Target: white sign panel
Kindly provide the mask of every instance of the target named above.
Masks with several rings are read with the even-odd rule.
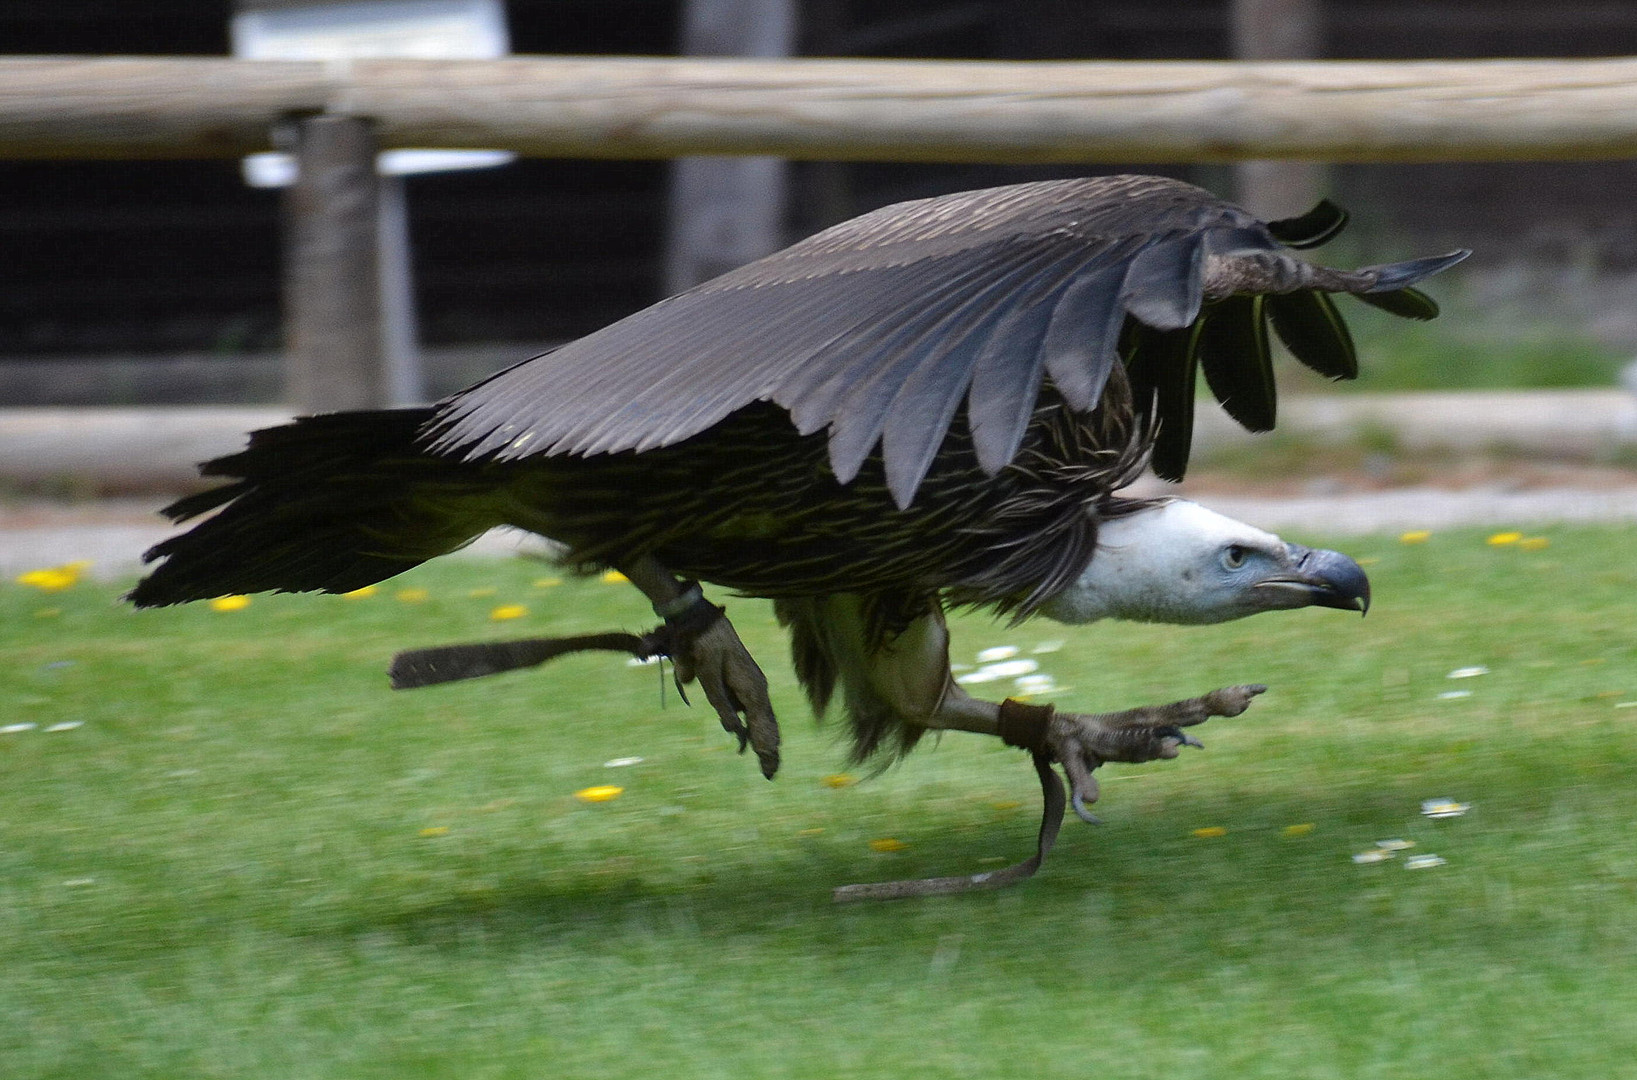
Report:
[[[502,0],[349,0],[318,3],[243,4],[232,20],[233,52],[239,58],[261,60],[317,60],[378,58],[477,59],[507,56],[509,45]]]
[[[509,42],[502,0],[357,0],[297,2],[274,0],[241,2],[230,27],[235,57],[251,60],[426,59],[484,59],[508,56]],[[492,167],[515,159],[514,152],[499,150],[396,149],[381,153],[377,168],[384,176]],[[289,154],[268,151],[245,158],[243,170],[246,181],[254,187],[282,187],[294,182],[297,165]]]

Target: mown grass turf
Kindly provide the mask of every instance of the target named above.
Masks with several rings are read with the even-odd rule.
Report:
[[[537,587],[538,565],[444,560],[363,598],[259,597],[245,610],[125,611],[113,587],[82,584],[58,593],[0,585],[0,723],[39,726],[0,739],[0,1075],[9,1078],[738,1077],[1589,1078],[1637,1076],[1637,732],[1637,574],[1631,530],[1552,529],[1545,550],[1487,545],[1479,532],[1340,543],[1371,564],[1377,607],[1365,621],[1322,610],[1277,614],[1215,628],[957,624],[958,660],[987,645],[1067,642],[1042,658],[1069,709],[1123,708],[1257,679],[1274,687],[1246,716],[1199,729],[1210,749],[1173,762],[1105,769],[1102,830],[1071,824],[1041,877],[1013,890],[910,902],[832,906],[834,884],[988,868],[1029,851],[1038,793],[1025,759],[984,739],[952,735],[875,781],[832,788],[842,751],[809,722],[765,607],[733,600],[732,617],[771,675],[786,734],[785,771],[769,785],[700,708],[660,707],[658,673],[606,657],[573,658],[541,670],[404,694],[387,691],[382,667],[395,647],[648,623],[634,591],[590,581]],[[1448,860],[1438,869],[1354,865],[1351,855],[1391,836]],[[1440,795],[1473,804],[1466,817],[1430,822],[1418,805]],[[574,791],[611,782],[626,789],[615,801],[582,804]],[[527,619],[491,621],[503,603],[528,604]],[[1453,682],[1446,673],[1473,664],[1490,674]]]
[[[1513,390],[1584,387],[1614,388],[1629,355],[1572,327],[1542,325],[1538,320],[1474,309],[1473,303],[1456,297],[1449,315],[1431,323],[1408,322],[1350,303],[1345,314],[1356,333],[1360,355],[1366,358],[1357,382],[1333,384],[1333,389],[1375,392],[1433,390]]]

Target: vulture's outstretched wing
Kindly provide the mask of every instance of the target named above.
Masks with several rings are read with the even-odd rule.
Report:
[[[980,464],[992,475],[1013,459],[1046,376],[1074,410],[1093,408],[1117,359],[1127,364],[1141,412],[1157,411],[1161,429],[1153,463],[1160,476],[1180,477],[1187,462],[1197,369],[1232,416],[1254,431],[1273,425],[1275,394],[1267,343],[1269,325],[1303,363],[1332,378],[1356,375],[1352,342],[1327,293],[1347,291],[1398,315],[1428,319],[1437,306],[1409,286],[1463,258],[1465,253],[1349,272],[1312,266],[1288,250],[1322,243],[1342,227],[1346,216],[1328,202],[1299,218],[1269,224],[1193,185],[1158,177],[1117,176],[1021,184],[898,204],[855,218],[494,376],[443,403],[428,430],[435,451],[494,460],[646,450],[681,442],[755,401],[772,401],[787,409],[802,434],[828,429],[830,463],[838,479],[849,482],[878,445],[883,451],[889,488],[900,506],[908,506],[964,400]]]

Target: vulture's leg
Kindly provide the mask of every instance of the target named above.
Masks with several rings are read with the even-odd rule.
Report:
[[[1231,717],[1243,713],[1265,686],[1250,685],[1221,688],[1198,698],[1102,714],[1076,714],[1015,702],[997,703],[974,698],[955,683],[948,662],[948,634],[942,611],[934,604],[902,632],[871,646],[860,597],[832,596],[798,605],[785,602],[779,609],[796,634],[799,672],[820,670],[812,659],[802,660],[815,647],[827,654],[842,685],[855,728],[894,723],[927,730],[961,730],[1003,737],[1015,745],[1045,748],[1063,765],[1072,785],[1075,810],[1084,818],[1094,821],[1084,807],[1099,795],[1092,772],[1106,761],[1138,763],[1177,756],[1183,745],[1202,745],[1184,730],[1215,716]]]
[[[650,557],[640,558],[618,568],[648,597],[657,615],[665,619],[676,635],[674,660],[678,682],[684,684],[697,680],[727,731],[738,737],[741,753],[748,744],[756,753],[764,776],[771,779],[778,769],[780,734],[769,697],[766,678],[726,617],[704,599],[696,583],[682,581]]]
[[[1220,688],[1202,696],[1161,705],[1099,714],[1054,713],[1049,722],[1046,738],[1054,756],[1063,763],[1071,784],[1071,802],[1078,816],[1089,822],[1098,823],[1085,807],[1098,798],[1098,788],[1091,773],[1105,761],[1138,762],[1177,757],[1183,744],[1203,749],[1203,743],[1183,730],[1215,716],[1235,717],[1247,710],[1252,699],[1267,689],[1265,685],[1251,684]]]
[[[1107,761],[1137,763],[1177,757],[1183,745],[1202,747],[1202,743],[1184,730],[1216,716],[1238,717],[1266,687],[1254,684],[1217,689],[1201,697],[1108,713],[1084,714],[1028,709],[1046,727],[1038,735],[1054,759],[1062,763],[1070,781],[1073,808],[1084,821],[1098,823],[1085,807],[1098,799],[1099,791],[1093,772]],[[1005,713],[1016,708],[1014,703],[998,704],[971,697],[951,682],[943,699],[925,723],[927,727],[981,732],[1016,739],[1003,731]],[[1013,744],[1027,745],[1027,736]]]

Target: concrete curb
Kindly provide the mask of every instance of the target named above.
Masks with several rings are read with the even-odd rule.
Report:
[[[1322,497],[1276,498],[1202,493],[1198,499],[1220,513],[1277,533],[1344,536],[1477,526],[1511,529],[1557,524],[1621,524],[1637,522],[1637,487],[1609,490],[1566,488],[1515,491],[1475,488],[1453,491],[1428,488],[1409,488],[1372,492],[1351,492]]]
[[[182,529],[166,524],[158,513],[160,502],[155,502],[151,512],[142,519],[12,527],[0,523],[0,582],[8,581],[29,570],[80,561],[89,563],[89,576],[104,581],[138,574],[142,566],[142,553]],[[525,555],[546,560],[553,554],[548,541],[507,527],[491,530],[470,546],[455,553],[455,557],[514,557]]]
[[[1341,442],[1378,433],[1389,436],[1406,449],[1480,450],[1487,448],[1532,449],[1561,455],[1603,457],[1623,446],[1637,445],[1637,395],[1614,389],[1454,392],[1429,392],[1409,394],[1342,394],[1291,396],[1281,401],[1277,432],[1327,442]],[[1237,445],[1252,445],[1257,437],[1242,430],[1221,409],[1201,407],[1196,417],[1195,448],[1205,450]]]
[[[290,411],[270,407],[181,407],[0,409],[0,483],[106,494],[186,490],[199,485],[194,463],[242,448],[246,432],[286,421]],[[1323,442],[1339,442],[1380,433],[1408,449],[1444,448],[1474,450],[1498,446],[1582,457],[1605,457],[1625,446],[1637,445],[1637,396],[1614,390],[1431,393],[1382,395],[1347,394],[1292,396],[1281,402],[1279,432]],[[1218,407],[1201,408],[1196,421],[1195,451],[1254,445],[1256,437],[1241,430]]]
[[[37,488],[46,487],[93,494],[116,494],[184,491],[199,485],[196,463],[243,448],[247,432],[285,422],[292,414],[283,408],[201,407],[128,407],[80,408],[55,407],[0,409],[0,483]]]

